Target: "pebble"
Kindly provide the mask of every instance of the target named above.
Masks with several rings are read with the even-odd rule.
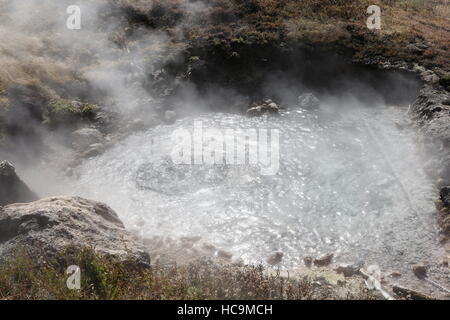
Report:
[[[334,255],[333,253],[329,253],[321,256],[315,259],[314,260],[313,262],[315,266],[320,267],[324,267],[330,265],[332,262]]]

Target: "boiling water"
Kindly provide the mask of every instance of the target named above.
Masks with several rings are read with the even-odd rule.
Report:
[[[406,117],[406,110],[398,107],[349,107],[324,105],[319,111],[309,111],[293,107],[274,117],[249,118],[234,114],[211,113],[179,120],[174,125],[163,125],[130,137],[102,155],[87,161],[77,170],[78,178],[73,187],[76,194],[105,202],[115,209],[128,227],[138,231],[144,236],[200,236],[202,240],[232,253],[235,258],[254,263],[262,262],[274,251],[284,252],[283,266],[292,267],[300,264],[304,256],[333,252],[339,260],[353,262],[362,260],[391,268],[401,268],[430,257],[436,245],[434,207],[435,191],[423,172],[416,145],[417,135],[412,128],[398,126]],[[171,137],[175,130],[182,128],[192,133],[195,121],[201,121],[204,128],[216,128],[221,135],[228,129],[266,129],[279,130],[279,169],[275,175],[262,175],[258,167],[241,165],[174,164],[170,155],[174,147]]]

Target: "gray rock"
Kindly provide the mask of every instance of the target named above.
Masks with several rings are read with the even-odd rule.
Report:
[[[279,108],[279,106],[274,102],[270,102],[267,106],[267,107],[269,111],[278,112]]]
[[[427,275],[428,268],[426,265],[422,264],[418,264],[413,266],[413,272],[416,276],[417,277],[421,279],[425,278]]]
[[[255,117],[260,116],[264,114],[264,113],[261,106],[256,106],[248,109],[246,113],[248,115],[246,116]]]
[[[404,299],[417,300],[434,300],[433,298],[425,294],[409,288],[404,287],[397,285],[396,285],[391,288],[396,296]]]
[[[334,271],[345,276],[346,277],[351,277],[360,274],[360,267],[359,265],[351,264],[342,264],[340,265],[334,269]]]
[[[307,93],[298,97],[299,106],[304,109],[311,110],[313,110],[319,108],[320,104],[320,102],[318,98],[316,97],[311,93]]]
[[[391,278],[399,278],[403,275],[399,272],[393,271],[395,272],[391,272],[388,276]]]
[[[415,44],[410,44],[406,46],[406,48],[410,53],[417,54],[422,54],[424,50],[424,49],[421,48]]]
[[[99,130],[92,128],[83,128],[78,130],[77,130],[72,133],[72,139],[74,148],[79,149],[84,149],[94,144],[104,143],[105,140],[102,134]]]
[[[35,257],[43,256],[52,257],[68,247],[76,248],[91,247],[101,254],[115,257],[123,261],[132,260],[147,266],[150,262],[149,257],[135,236],[127,232],[115,212],[105,204],[76,197],[53,197],[26,204],[15,204],[0,208],[0,263],[12,258],[18,249],[25,248]]]
[[[282,259],[283,259],[284,253],[280,252],[273,252],[275,253],[271,254],[267,260],[267,263],[272,266],[281,263]]]
[[[312,266],[313,258],[309,256],[306,257],[305,258],[304,256],[303,261],[306,267],[310,268]]]
[[[28,202],[33,201],[38,199],[38,196],[28,188],[28,187],[18,176],[15,171],[15,169],[8,161],[0,162],[0,207],[9,204],[23,202]]]
[[[438,84],[440,79],[439,78],[437,75],[431,72],[425,72],[421,74],[422,79],[426,82],[432,84]]]
[[[334,255],[333,253],[329,253],[321,256],[315,259],[314,260],[313,262],[315,266],[320,267],[324,267],[330,265],[332,262]]]
[[[275,115],[279,113],[280,109],[280,107],[276,103],[269,99],[270,100],[267,100],[263,103],[259,105],[255,104],[247,110],[247,116],[254,117],[262,116],[262,115],[266,114],[270,114]]]
[[[450,140],[450,124],[448,120],[449,108],[445,104],[448,99],[450,99],[450,94],[444,90],[439,90],[429,85],[425,85],[418,97],[411,107],[410,112],[420,127],[420,129],[429,140],[425,142],[428,143],[430,141],[437,143],[443,143],[447,145]]]

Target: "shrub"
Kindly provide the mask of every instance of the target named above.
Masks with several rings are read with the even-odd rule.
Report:
[[[96,105],[88,103],[84,103],[76,101],[71,101],[59,98],[51,99],[48,105],[46,114],[44,116],[44,123],[52,127],[70,123],[76,120],[87,120],[92,118],[95,114],[97,107]]]

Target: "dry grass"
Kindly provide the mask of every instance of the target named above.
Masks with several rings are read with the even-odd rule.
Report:
[[[40,257],[39,263],[22,248],[13,262],[0,267],[0,299],[112,299],[147,299],[151,300],[194,299],[347,299],[376,299],[377,295],[356,284],[335,286],[319,285],[311,278],[306,277],[298,280],[290,280],[275,274],[269,274],[260,266],[239,267],[235,266],[221,266],[205,262],[200,262],[182,267],[163,267],[159,266],[145,267],[139,266],[131,261],[123,263],[98,255],[91,249],[74,250],[74,248],[69,248],[55,259],[49,261]],[[81,270],[81,290],[68,290],[66,284],[67,276],[64,271],[70,265],[78,265]]]
[[[104,1],[111,6],[109,10],[103,10],[100,18],[104,25],[97,32],[102,39],[111,39],[111,50],[121,52],[124,43],[133,38],[136,32],[152,33],[156,30],[168,36],[168,45],[174,48],[201,48],[206,46],[221,50],[231,58],[243,56],[240,51],[255,45],[267,45],[276,47],[283,43],[305,43],[328,48],[349,49],[356,60],[371,61],[403,61],[420,64],[436,72],[444,86],[450,88],[450,11],[449,0],[302,0],[219,0],[199,1],[177,0],[96,0],[95,4]],[[65,47],[60,35],[47,31],[47,21],[42,21],[33,31],[11,28],[15,23],[4,8],[12,2],[5,0],[0,0],[0,70],[0,141],[2,129],[2,116],[11,104],[7,94],[9,89],[19,84],[33,87],[52,100],[77,100],[78,95],[95,103],[100,94],[94,94],[83,75],[84,71],[95,70],[99,65],[98,55],[104,50],[79,46],[75,50]],[[366,26],[366,8],[374,3],[382,8],[382,30],[369,31]],[[148,64],[157,50],[134,40]],[[112,30],[103,27],[118,18],[125,23]],[[165,50],[158,50],[162,52],[160,61],[168,61]],[[425,47],[415,50],[418,43]],[[112,60],[111,64],[123,62]],[[34,26],[35,18],[29,23]]]
[[[210,0],[197,19],[188,19],[181,9],[184,0],[172,0],[168,1],[156,0],[156,8],[165,8],[166,16],[166,26],[169,30],[175,26],[177,30],[181,28],[189,41],[195,42],[204,41],[214,44],[227,46],[235,39],[241,39],[243,44],[266,44],[292,41],[349,48],[353,50],[356,58],[378,57],[388,59],[416,62],[436,71],[444,78],[450,70],[450,52],[449,48],[450,34],[450,8],[448,0],[425,1],[421,0],[359,0],[355,1],[335,0]],[[372,31],[366,27],[368,5],[380,5],[382,12],[382,30]],[[414,45],[418,42],[425,42],[428,47],[422,52],[414,52],[407,48],[410,43]],[[158,18],[151,9],[147,14],[143,12],[140,13],[148,18],[149,25],[157,25],[153,20]],[[177,24],[177,20],[195,22]]]
[[[211,0],[202,3],[183,0],[155,0],[151,2],[140,0],[107,0],[115,8],[110,14],[128,18],[131,28],[145,27],[160,29],[178,37],[181,29],[186,37],[184,41],[206,40],[215,42],[236,39],[253,42],[305,41],[315,43],[332,43],[349,47],[355,50],[356,55],[362,56],[373,53],[373,47],[378,47],[377,53],[393,58],[397,55],[449,72],[450,50],[450,8],[448,0],[358,0],[354,1],[340,0]],[[43,88],[48,91],[55,87],[69,83],[78,77],[77,72],[81,67],[79,57],[68,54],[52,39],[52,34],[40,33],[36,36],[8,29],[8,20],[4,19],[4,26],[0,28],[0,36],[3,40],[0,45],[0,89],[6,89],[13,84],[32,84]],[[377,3],[382,9],[382,29],[378,32],[370,32],[365,26],[367,6]],[[406,43],[412,43],[418,39],[423,39],[429,42],[430,46],[424,53],[419,55],[405,51]],[[2,0],[0,4],[0,10],[9,2]],[[360,44],[354,42],[354,37],[363,39]],[[349,31],[348,25],[354,26],[353,31]]]

